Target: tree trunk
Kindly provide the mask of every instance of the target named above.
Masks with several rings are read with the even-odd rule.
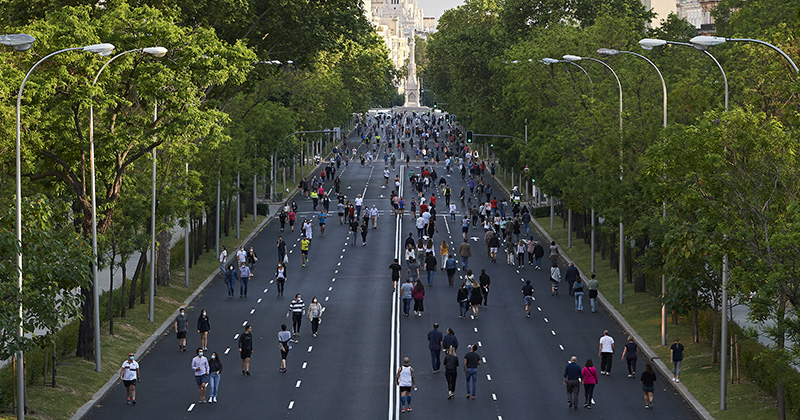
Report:
[[[114,285],[113,281],[114,277],[114,264],[116,256],[116,247],[112,245],[111,248],[111,257],[109,265],[109,291],[108,295],[109,303],[109,334],[113,336],[113,322],[114,312],[113,314],[114,306],[113,293]]]
[[[83,299],[82,310],[82,319],[80,320],[76,352],[76,356],[88,360],[93,361],[95,356],[94,353],[94,344],[93,303],[94,303],[92,289],[91,285],[86,287],[81,287],[81,294]]]
[[[786,325],[785,321],[786,303],[786,293],[781,289],[779,300],[779,307],[776,316],[776,328],[778,335],[776,338],[776,346],[783,360],[785,349],[785,335]],[[785,385],[783,380],[784,362],[780,359],[776,365],[776,395],[778,415],[779,420],[786,420],[786,406]]]
[[[157,267],[157,284],[160,286],[164,286],[168,287],[170,283],[170,247],[172,235],[168,229],[164,229],[158,233],[157,237],[158,241],[156,254],[157,258],[156,269]]]
[[[716,304],[713,309],[712,332],[712,364],[718,363],[719,337],[719,318],[721,315],[719,312],[719,308]]]
[[[120,267],[122,271],[121,292],[121,317],[125,318],[126,314],[126,274],[127,276],[126,268],[126,264],[129,258],[122,258]]]
[[[133,309],[135,304],[136,290],[137,281],[143,274],[144,268],[146,264],[147,260],[146,252],[141,252],[140,257],[138,262],[133,276],[131,282],[130,294],[129,301],[128,309]]]

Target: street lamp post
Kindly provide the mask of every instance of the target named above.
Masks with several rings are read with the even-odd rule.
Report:
[[[563,59],[570,62],[579,61],[584,59],[598,62],[609,70],[615,78],[618,85],[619,95],[619,121],[620,143],[620,181],[622,182],[624,173],[623,164],[623,147],[622,138],[623,134],[622,127],[623,121],[622,117],[623,107],[623,100],[621,83],[615,71],[609,65],[602,61],[591,57],[584,57],[573,55],[564,55]],[[624,254],[623,250],[624,246],[624,226],[620,215],[619,232],[619,303],[624,304]]]
[[[548,57],[539,60],[544,64],[548,65],[560,63],[564,63],[571,64],[579,68],[587,77],[593,90],[593,82],[589,74],[585,68],[574,62],[566,60],[559,60]],[[595,235],[594,208],[591,209],[592,225],[590,247],[591,257],[591,261],[590,265],[592,274],[595,272],[595,246],[596,248]],[[571,248],[571,209],[569,214],[570,218],[570,225],[568,234],[569,242],[568,247]],[[551,222],[553,218],[553,209],[551,205]]]
[[[21,206],[21,100],[25,85],[35,68],[44,61],[53,56],[64,52],[80,50],[99,54],[103,56],[111,55],[115,47],[111,44],[103,43],[86,46],[63,49],[50,53],[35,63],[26,74],[18,91],[16,113],[16,221],[17,241],[20,248],[17,258],[18,282],[18,287],[20,295],[19,312],[20,321],[18,329],[18,339],[22,339],[24,332],[22,299],[23,270],[22,259],[22,229]],[[19,34],[0,37],[0,44],[11,46],[16,49],[22,51],[29,49],[34,40],[30,35]],[[19,351],[18,355],[17,372],[17,394],[20,402],[24,400],[25,383],[24,379],[23,352]],[[19,403],[17,416],[19,420],[24,418],[24,404]],[[92,264],[96,264],[96,259]]]
[[[661,81],[663,96],[663,127],[667,128],[667,91],[665,82],[662,74],[656,65],[650,60],[644,56],[634,52],[611,49],[601,48],[596,51],[602,56],[608,56],[622,54],[627,54],[636,56],[648,62],[656,71]],[[662,299],[661,310],[661,345],[666,347],[667,341],[667,320],[665,299],[666,291],[666,279],[665,274],[662,269],[661,284]],[[662,218],[666,219],[666,202],[662,201]]]
[[[727,382],[726,378],[727,362],[727,290],[728,268],[728,257],[727,253],[723,255],[722,280],[721,340],[720,377],[720,410],[726,410],[727,406]],[[729,87],[726,74],[722,66],[714,56],[704,48],[699,48],[699,50],[712,59],[719,69],[722,75],[724,83],[724,106],[726,112],[728,110],[729,100]],[[693,44],[655,39],[642,39],[639,42],[642,47],[647,50],[668,44],[690,47],[696,47]],[[666,322],[662,315],[662,326]],[[665,340],[662,338],[662,345],[666,345]]]
[[[779,53],[791,66],[794,72],[795,76],[797,76],[799,72],[798,67],[790,57],[783,51],[774,45],[767,42],[755,39],[745,38],[728,38],[712,36],[696,36],[689,41],[697,48],[701,50],[727,42],[747,42],[760,44],[768,47]]]
[[[93,278],[94,319],[95,353],[95,369],[97,373],[101,371],[100,319],[99,312],[99,289],[97,273],[98,255],[97,239],[96,200],[96,181],[94,147],[94,122],[93,101],[90,101],[90,110],[89,138],[90,148],[90,162],[91,194],[92,210],[91,214],[92,222],[92,236],[93,262],[92,266]],[[98,71],[93,81],[92,86],[96,86],[98,79],[107,66],[116,59],[124,55],[134,52],[141,52],[152,55],[156,57],[163,57],[166,53],[168,49],[161,47],[149,47],[129,50],[118,54],[109,59]]]

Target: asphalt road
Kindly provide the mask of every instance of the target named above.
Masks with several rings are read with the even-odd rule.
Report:
[[[518,419],[528,418],[620,418],[687,419],[698,418],[672,388],[668,378],[658,377],[653,410],[644,410],[640,381],[629,378],[620,357],[625,335],[606,313],[575,312],[572,300],[563,289],[561,296],[550,296],[547,270],[521,269],[506,265],[503,251],[494,265],[486,256],[481,227],[470,229],[473,256],[469,266],[477,273],[484,267],[493,280],[487,308],[481,308],[478,319],[459,319],[455,287],[448,287],[445,273],[437,270],[433,287],[426,289],[424,316],[399,319],[399,350],[392,338],[392,324],[398,319],[388,266],[396,252],[396,242],[416,231],[408,214],[400,223],[391,215],[389,197],[393,185],[383,189],[383,161],[362,168],[356,160],[341,173],[343,192],[351,199],[361,192],[366,207],[375,204],[381,211],[377,230],[370,229],[366,245],[350,246],[346,226],[339,226],[333,201],[325,235],[321,237],[316,220],[309,265],[300,266],[299,228],[282,233],[291,250],[285,296],[279,299],[273,279],[277,236],[281,234],[277,220],[270,221],[251,243],[260,258],[246,299],[228,297],[221,277],[212,282],[187,311],[190,322],[187,353],[180,353],[171,329],[140,361],[143,382],[137,386],[137,406],[126,406],[123,385],[117,385],[87,416],[92,419],[193,418],[199,419],[238,418],[352,419],[435,418]],[[448,400],[444,373],[433,374],[426,337],[434,322],[454,329],[459,341],[458,356],[462,361],[468,345],[477,342],[482,357],[475,401],[465,399],[464,371],[459,370],[455,399]],[[577,355],[580,363],[591,357],[599,367],[598,341],[604,329],[608,329],[618,344],[611,376],[601,376],[594,395],[596,405],[591,409],[568,410],[562,380],[564,367],[570,355]],[[217,404],[198,404],[191,360],[200,340],[193,327],[202,308],[210,317],[209,351],[219,352],[224,366]],[[286,315],[293,294],[301,293],[307,305],[315,295],[326,308],[317,338],[312,338],[308,320],[304,317],[301,336],[289,354],[286,373],[279,372],[280,357],[276,335],[282,323],[292,326]],[[391,372],[403,356],[408,356],[415,371],[417,390],[413,394],[413,412],[400,414]],[[454,249],[461,239],[461,207],[454,222],[441,209],[437,218],[438,232],[433,238],[437,255],[440,242],[446,239]],[[236,341],[245,324],[252,325],[255,341],[249,377],[242,376]],[[528,278],[536,289],[531,319],[524,316],[520,288]],[[296,197],[300,219],[313,217],[311,201]],[[463,183],[455,172],[449,179],[455,199]],[[391,177],[399,172],[407,190],[406,168],[398,164]],[[419,162],[411,161],[411,169],[419,171]],[[639,359],[639,372],[644,370],[644,360]]]

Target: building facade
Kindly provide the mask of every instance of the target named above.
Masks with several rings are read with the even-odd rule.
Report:
[[[702,32],[713,32],[714,21],[711,12],[718,4],[720,0],[677,0],[677,17],[685,19]]]

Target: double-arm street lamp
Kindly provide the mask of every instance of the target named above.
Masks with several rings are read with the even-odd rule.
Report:
[[[90,122],[89,129],[90,151],[90,163],[91,193],[92,211],[91,215],[92,221],[92,238],[93,262],[92,266],[93,276],[94,325],[95,335],[95,371],[101,372],[100,318],[99,315],[99,289],[97,272],[98,256],[97,242],[96,197],[96,183],[94,149],[94,123],[93,100],[90,103]],[[163,57],[166,53],[168,49],[161,47],[149,47],[129,50],[115,55],[102,66],[97,73],[93,81],[92,86],[96,86],[99,77],[109,64],[118,58],[124,55],[135,52],[140,52],[151,55],[155,57]],[[149,311],[150,321],[153,321],[153,286],[151,280],[150,313]],[[155,185],[155,171],[153,174],[153,185]],[[151,255],[151,267],[153,267],[153,255]],[[155,237],[155,232],[152,232],[154,243]],[[154,222],[155,214],[151,214]]]
[[[593,274],[595,270],[595,211],[592,206],[591,213],[591,235],[590,248],[591,258],[590,269]],[[572,61],[555,59],[553,58],[547,57],[540,60],[543,64],[550,65],[560,63],[565,63],[573,65],[579,68],[587,77],[593,89],[593,82],[589,74],[585,69],[585,68]],[[570,208],[568,220],[569,225],[568,234],[568,247],[571,247],[572,215],[572,211]],[[553,200],[550,200],[550,211],[551,231],[554,227],[554,204]]]
[[[619,155],[620,153],[620,180],[622,183],[623,177],[623,147],[622,138],[623,134],[622,127],[623,121],[622,117],[623,107],[623,99],[621,83],[616,73],[611,66],[602,61],[592,57],[583,57],[575,55],[564,55],[563,59],[567,61],[572,62],[584,60],[588,60],[598,62],[609,70],[615,78],[618,86],[619,96],[619,122],[620,144]],[[623,251],[624,243],[624,226],[622,222],[622,216],[620,216],[619,231],[619,303],[624,304],[624,255]]]
[[[18,285],[20,296],[19,311],[20,323],[18,329],[18,339],[22,339],[24,333],[23,326],[23,310],[21,297],[23,280],[22,249],[21,184],[21,101],[25,85],[30,76],[37,66],[52,56],[65,52],[78,50],[95,53],[104,56],[110,55],[114,49],[114,44],[102,43],[79,47],[62,49],[48,54],[35,63],[26,74],[20,86],[17,97],[16,112],[16,143],[15,147],[16,157],[16,220],[17,242],[20,248],[17,257]],[[33,36],[20,34],[18,35],[7,35],[0,38],[0,44],[7,45],[20,51],[28,50],[34,41]],[[24,397],[24,384],[23,353],[18,351],[17,376],[17,394],[22,402]],[[24,404],[18,404],[18,419],[24,419]]]

